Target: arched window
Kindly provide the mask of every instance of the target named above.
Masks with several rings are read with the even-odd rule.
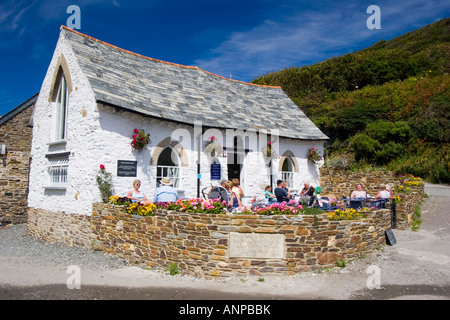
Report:
[[[294,187],[293,183],[294,179],[294,164],[291,158],[290,157],[286,157],[282,165],[281,175],[281,179],[285,181],[287,185],[287,187],[291,189],[292,188]]]
[[[170,178],[173,184],[173,187],[178,188],[179,186],[179,158],[176,152],[170,147],[166,147],[160,154],[158,158],[157,165],[157,180],[156,182],[157,188],[160,184],[160,180],[164,177]]]
[[[54,141],[64,140],[66,137],[67,120],[68,100],[68,90],[66,80],[63,74],[60,78],[56,98],[56,107],[54,115],[55,115],[54,126]]]

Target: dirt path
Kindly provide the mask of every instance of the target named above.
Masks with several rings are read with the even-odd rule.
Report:
[[[195,300],[245,300],[332,299],[344,300],[363,299],[441,299],[450,300],[450,249],[448,245],[450,238],[450,187],[426,184],[425,191],[430,195],[425,201],[422,207],[423,224],[419,231],[408,231],[394,230],[397,243],[349,264],[344,268],[334,268],[325,272],[317,273],[309,272],[288,278],[272,277],[263,278],[253,277],[233,278],[225,280],[204,280],[183,276],[174,276],[130,266],[101,269],[80,265],[80,289],[68,289],[67,282],[74,273],[68,272],[68,262],[54,263],[38,263],[26,255],[0,254],[0,300],[18,299],[22,300],[49,299],[150,300],[186,299]],[[73,248],[65,248],[68,255]],[[23,246],[27,246],[27,242],[23,240]]]

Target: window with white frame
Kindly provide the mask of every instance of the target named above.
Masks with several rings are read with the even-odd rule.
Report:
[[[287,156],[284,160],[282,167],[281,175],[281,179],[286,182],[287,188],[292,189],[294,186],[294,164],[291,158]]]
[[[50,187],[63,187],[67,185],[68,169],[69,160],[68,156],[62,156],[60,157],[53,157],[49,158],[48,166],[48,170]]]
[[[158,159],[157,166],[157,179],[156,183],[158,188],[160,185],[160,180],[165,177],[168,177],[172,181],[174,189],[179,187],[179,176],[180,172],[178,155],[176,153],[172,148],[166,147],[161,153]]]
[[[54,124],[55,128],[54,135],[54,141],[64,140],[66,137],[66,128],[68,104],[68,91],[66,81],[63,75],[61,77],[57,93],[56,101],[55,120]]]

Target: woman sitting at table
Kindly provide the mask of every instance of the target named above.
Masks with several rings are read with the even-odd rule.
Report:
[[[390,199],[391,194],[390,193],[387,189],[385,184],[381,184],[380,186],[380,190],[377,195],[376,195],[374,199],[376,200],[381,199]]]
[[[351,194],[351,199],[363,199],[367,198],[367,192],[362,190],[362,186],[361,184],[357,184],[356,186],[356,190],[354,190]]]
[[[151,203],[147,198],[144,193],[142,193],[139,189],[141,185],[141,181],[139,180],[134,180],[133,182],[133,186],[134,188],[128,192],[127,197],[131,202],[136,203],[136,202],[142,204],[147,204]]]

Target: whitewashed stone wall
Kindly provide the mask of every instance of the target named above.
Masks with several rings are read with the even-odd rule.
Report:
[[[62,33],[41,89],[34,113],[34,121],[30,180],[29,207],[44,210],[91,215],[92,203],[100,201],[101,197],[95,180],[100,164],[105,165],[107,171],[113,174],[114,193],[123,196],[130,190],[134,179],[140,179],[142,183],[141,189],[149,199],[153,199],[156,187],[156,166],[150,165],[152,157],[159,143],[169,136],[180,142],[186,155],[188,165],[180,166],[180,182],[179,189],[184,190],[187,197],[195,197],[197,193],[197,147],[199,131],[191,125],[183,125],[142,116],[96,103],[95,97],[87,78],[82,72]],[[49,102],[49,96],[57,62],[62,53],[69,67],[72,84],[72,91],[69,96],[69,105],[66,143],[51,144],[55,103]],[[265,140],[250,139],[245,147],[251,150],[245,158],[241,179],[245,194],[249,196],[262,194],[261,185],[270,183],[270,172],[263,157],[261,150],[265,144]],[[319,181],[318,166],[309,164],[306,158],[309,148],[316,147],[323,155],[323,143],[280,138],[279,151],[280,156],[289,149],[295,156],[300,171],[294,175],[294,185],[299,188],[305,180],[317,185]],[[69,152],[68,182],[66,190],[56,190],[45,188],[49,183],[47,154]],[[130,144],[134,128],[143,129],[150,134],[150,143],[143,151],[133,150]],[[138,161],[137,177],[117,177],[117,160],[127,160]],[[201,190],[212,185],[218,185],[220,181],[210,179],[210,163],[206,155],[202,153],[201,160]],[[203,149],[213,132],[226,138],[226,131],[207,130],[203,136]],[[222,180],[227,178],[227,158],[218,157],[222,170]],[[278,170],[280,160],[276,158],[273,162],[274,181],[280,177]],[[223,139],[220,144],[226,144]]]

